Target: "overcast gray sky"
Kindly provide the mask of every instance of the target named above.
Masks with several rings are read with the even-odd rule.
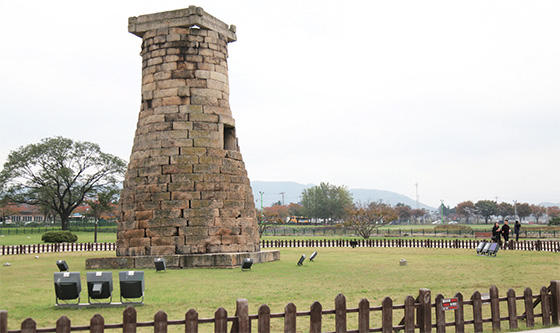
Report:
[[[462,201],[487,199],[512,202],[560,202],[560,1],[207,1],[100,1],[91,2],[77,1],[0,1],[0,28],[3,33],[0,48],[0,163],[4,163],[9,151],[47,137],[58,136],[99,143],[103,150],[129,160],[140,104],[140,81],[141,77],[140,38],[127,32],[128,17],[198,5],[225,23],[237,25],[238,41],[229,45],[230,102],[243,157],[251,180],[311,183],[328,182],[349,187],[389,190],[414,198],[417,182],[421,202],[437,207],[442,199],[450,207]]]

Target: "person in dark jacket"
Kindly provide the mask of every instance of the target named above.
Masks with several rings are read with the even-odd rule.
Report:
[[[504,239],[504,244],[508,244],[506,243],[510,240],[509,239],[510,228],[508,224],[508,220],[506,219],[504,222],[504,224],[501,229],[502,236]]]
[[[500,229],[499,224],[497,221],[492,229],[492,239],[493,241],[499,243],[497,244],[501,244]]]
[[[516,236],[516,239],[514,240],[518,241],[520,232],[521,225],[519,221],[517,219],[515,222],[514,228],[514,232]]]

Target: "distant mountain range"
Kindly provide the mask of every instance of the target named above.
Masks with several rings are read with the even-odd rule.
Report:
[[[262,206],[267,207],[278,201],[283,202],[286,204],[300,202],[303,190],[317,185],[314,184],[302,184],[294,182],[251,181],[253,195],[258,209],[261,205],[261,192],[263,192],[262,199]],[[381,200],[386,203],[393,205],[400,203],[410,206],[412,208],[416,208],[416,201],[404,195],[389,191],[372,189],[349,189],[354,201],[368,202]],[[435,210],[435,208],[419,203],[419,208],[423,208],[427,210]]]

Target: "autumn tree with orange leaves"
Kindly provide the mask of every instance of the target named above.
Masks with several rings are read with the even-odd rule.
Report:
[[[345,224],[346,225],[354,229],[359,235],[365,239],[369,238],[375,229],[388,224],[398,218],[398,213],[396,209],[381,201],[376,202],[362,203],[356,203],[353,208],[347,209],[346,213]]]

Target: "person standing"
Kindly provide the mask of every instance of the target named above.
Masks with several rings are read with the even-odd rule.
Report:
[[[518,241],[519,237],[520,231],[521,226],[519,221],[517,219],[515,222],[514,228],[514,232],[516,236],[516,239],[514,240]]]
[[[496,222],[493,227],[492,230],[492,239],[495,243],[496,242],[501,245],[500,229],[499,224],[500,223]]]
[[[508,220],[506,219],[504,222],[504,224],[501,229],[502,236],[504,239],[504,244],[507,245],[509,238],[510,228],[508,224]]]

